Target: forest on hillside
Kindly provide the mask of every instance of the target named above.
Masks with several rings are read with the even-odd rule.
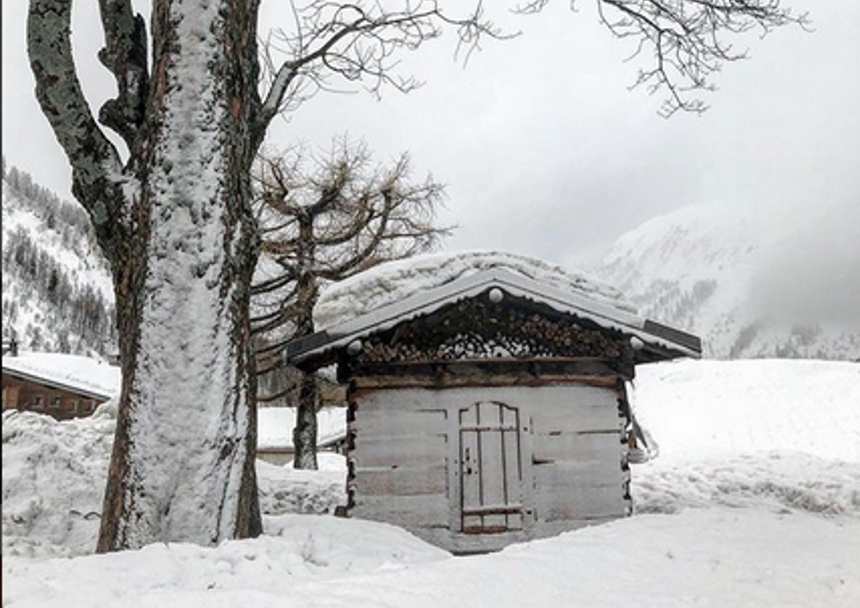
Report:
[[[53,192],[34,182],[29,174],[14,167],[8,167],[3,159],[3,233],[2,256],[3,281],[2,328],[4,341],[15,337],[21,349],[107,356],[116,351],[115,308],[105,286],[110,284],[108,265],[100,254],[88,216],[79,205],[62,200]]]

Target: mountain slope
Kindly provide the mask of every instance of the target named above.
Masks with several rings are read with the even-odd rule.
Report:
[[[2,327],[4,340],[15,335],[22,349],[106,356],[116,349],[112,284],[108,267],[98,248],[87,215],[76,205],[62,201],[49,191],[34,183],[29,175],[14,168],[4,171],[2,186]]]
[[[843,316],[818,314],[814,305],[792,306],[792,302],[824,300],[824,287],[807,282],[806,287],[798,270],[789,265],[785,252],[797,250],[796,244],[802,242],[795,228],[776,226],[766,218],[756,217],[752,212],[727,209],[716,205],[695,205],[652,219],[619,238],[593,271],[617,287],[640,307],[640,312],[651,318],[683,328],[703,337],[705,356],[720,358],[753,357],[795,357],[841,359],[860,359],[860,323],[852,323],[852,313]],[[794,292],[775,286],[794,279]]]

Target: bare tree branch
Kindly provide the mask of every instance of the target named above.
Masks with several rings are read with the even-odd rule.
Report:
[[[70,37],[71,0],[31,0],[28,17],[28,55],[35,78],[37,99],[72,167],[73,175],[72,191],[89,213],[100,238],[108,237],[119,228],[127,225],[125,214],[125,199],[121,191],[122,167],[117,151],[95,122],[81,88],[73,60]]]
[[[631,58],[650,53],[653,58],[649,67],[640,69],[632,87],[643,86],[650,94],[666,89],[668,96],[659,113],[667,117],[680,110],[700,113],[708,108],[697,94],[716,89],[711,77],[725,64],[747,58],[747,52],[736,50],[731,41],[756,28],[764,36],[780,26],[795,24],[805,28],[810,24],[807,13],[796,14],[780,0],[595,0],[600,22],[617,37],[635,40],[636,46]],[[526,14],[540,13],[552,0],[533,0],[518,7],[517,11]],[[576,9],[577,0],[570,0],[571,8]]]
[[[274,400],[286,394],[299,395],[295,466],[313,468],[315,439],[312,422],[316,398],[309,379],[301,379],[302,390],[297,392],[294,386],[278,388],[271,374],[282,371],[287,364],[278,355],[290,340],[309,335],[314,331],[313,314],[321,287],[325,282],[342,280],[383,261],[399,258],[432,248],[449,230],[434,225],[434,211],[443,198],[443,187],[428,177],[422,184],[411,183],[408,155],[403,155],[388,171],[375,166],[365,146],[352,144],[345,138],[335,142],[330,154],[309,157],[302,149],[294,149],[284,156],[261,157],[255,182],[259,190],[257,215],[261,226],[278,226],[282,229],[267,233],[263,239],[261,263],[253,290],[253,307],[256,313],[252,320],[259,374],[265,378],[266,392],[261,398]]]
[[[124,139],[130,151],[133,147],[137,132],[145,117],[145,107],[149,85],[149,77],[147,63],[147,36],[145,22],[141,15],[133,15],[130,0],[98,0],[106,45],[99,53],[98,57],[102,64],[114,74],[119,95],[114,99],[108,100],[102,107],[99,114],[99,121],[116,132]]]
[[[352,3],[341,3],[324,0],[313,0],[300,6],[295,0],[291,0],[294,29],[290,33],[279,29],[270,36],[266,57],[272,80],[268,93],[264,97],[259,120],[262,129],[280,112],[294,109],[321,90],[332,90],[331,80],[336,77],[348,82],[363,82],[369,91],[378,95],[382,87],[390,86],[405,93],[420,85],[414,78],[398,76],[396,69],[398,62],[396,56],[400,50],[415,50],[427,41],[440,37],[444,28],[456,31],[459,50],[465,49],[466,58],[484,37],[499,38],[508,37],[484,17],[482,2],[478,1],[470,12],[455,18],[441,9],[436,0],[403,0],[401,8],[395,9],[378,2],[359,0]],[[272,56],[273,49],[286,54],[288,59],[277,64]]]

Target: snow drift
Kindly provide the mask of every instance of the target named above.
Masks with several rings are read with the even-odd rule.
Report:
[[[259,463],[264,510],[274,513],[265,517],[265,535],[258,540],[228,541],[213,549],[182,544],[156,545],[112,555],[82,555],[93,548],[84,517],[103,487],[111,422],[109,410],[86,420],[61,422],[30,414],[3,415],[3,599],[4,607],[31,608],[245,607],[250,608],[377,606],[509,608],[582,605],[605,608],[631,603],[644,608],[699,606],[854,608],[860,601],[860,364],[807,361],[680,361],[641,366],[636,382],[635,409],[661,447],[657,460],[631,468],[636,516],[509,548],[492,555],[456,559],[396,528],[376,523],[286,512],[308,510],[323,512],[334,503],[344,476],[342,460],[298,483],[288,469]],[[305,493],[301,500],[272,500],[274,493]],[[80,555],[72,559],[49,559],[65,555]]]

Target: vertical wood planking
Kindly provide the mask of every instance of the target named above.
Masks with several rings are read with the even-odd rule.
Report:
[[[354,427],[357,434],[353,453],[357,466],[357,504],[351,513],[404,526],[420,535],[436,537],[447,529],[445,547],[466,550],[494,549],[523,538],[545,536],[549,530],[559,531],[624,515],[627,505],[623,496],[621,427],[617,392],[607,388],[556,385],[536,387],[476,387],[440,389],[417,388],[368,391],[359,403]],[[464,525],[478,533],[462,534]],[[366,494],[362,495],[362,473],[365,477]],[[507,505],[521,505],[521,510],[503,508]]]

